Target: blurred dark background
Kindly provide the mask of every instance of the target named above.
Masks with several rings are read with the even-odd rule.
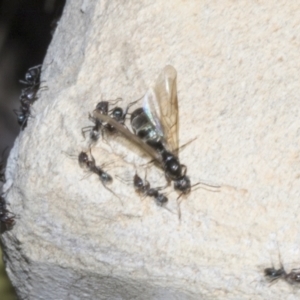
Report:
[[[15,139],[20,131],[20,127],[17,122],[17,117],[12,109],[19,109],[20,105],[19,98],[23,85],[19,83],[19,79],[24,79],[24,75],[29,68],[42,63],[48,47],[63,10],[66,0],[0,0],[0,154],[8,146],[10,150],[13,145]],[[4,300],[17,299],[7,279],[2,262],[2,254],[1,254],[0,265],[0,299]],[[10,151],[6,151],[6,157]]]

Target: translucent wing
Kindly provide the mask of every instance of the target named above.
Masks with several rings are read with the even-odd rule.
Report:
[[[163,70],[158,79],[155,85],[154,91],[156,96],[159,107],[160,112],[159,117],[162,130],[167,144],[170,151],[178,157],[179,140],[178,142],[178,107],[177,90],[177,86],[176,82],[177,74],[175,68],[168,64]]]
[[[124,135],[127,139],[133,142],[142,149],[155,160],[161,163],[162,161],[161,155],[151,147],[142,141],[139,137],[132,133],[126,128],[122,125],[118,123],[118,122],[107,115],[100,114],[100,113],[95,110],[93,114],[95,118],[103,122],[109,123],[111,125],[119,132]]]

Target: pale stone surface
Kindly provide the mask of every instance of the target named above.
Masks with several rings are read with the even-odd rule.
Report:
[[[300,267],[299,207],[300,203],[299,112],[300,26],[299,22],[300,4],[296,2],[277,1],[268,3],[248,1],[107,1],[68,1],[47,55],[43,69],[43,79],[48,87],[33,106],[33,117],[18,139],[10,155],[5,188],[10,209],[18,215],[16,226],[2,237],[8,274],[22,299],[299,299],[299,290],[280,281],[270,286],[263,277],[263,269],[274,264],[279,265],[277,240],[283,262],[287,270]],[[88,176],[67,153],[75,156],[89,144],[81,135],[81,128],[90,124],[86,116],[100,100],[123,97],[124,105],[142,96],[167,63],[177,68],[180,115],[180,143],[184,144],[197,135],[197,139],[180,153],[181,161],[186,164],[193,183],[203,180],[210,183],[223,185],[220,192],[195,189],[181,204],[182,220],[178,220],[176,212],[176,193],[170,189],[168,210],[156,206],[153,200],[136,195],[132,187],[115,179],[110,188],[122,198],[122,203],[103,187],[95,175]],[[147,161],[121,137],[107,139],[110,145],[100,140],[92,150],[97,163],[116,162],[107,168],[111,174],[132,178],[136,167]],[[164,184],[164,174],[154,166],[148,168],[150,181],[154,186]],[[139,167],[141,175],[145,168]]]

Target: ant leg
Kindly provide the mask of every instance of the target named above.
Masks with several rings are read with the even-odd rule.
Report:
[[[185,176],[187,171],[187,169],[186,165],[182,165],[184,164],[180,165],[183,171],[183,176]]]
[[[91,165],[89,167],[90,171],[91,170],[96,166],[96,162],[92,154],[92,149],[90,146],[89,150],[90,154],[92,160],[90,161]]]
[[[83,176],[80,180],[83,180],[87,178],[93,174],[92,172],[88,172],[87,174]]]
[[[141,166],[143,167],[156,162],[156,160],[154,159],[144,164],[140,165]]]
[[[129,179],[125,179],[117,175],[114,176],[123,183],[127,185],[132,185],[133,181]]]
[[[101,182],[105,189],[106,189],[111,192],[114,196],[118,198],[122,206],[123,206],[123,202],[119,196],[109,188],[105,185],[103,181],[101,181]]]
[[[114,161],[109,161],[111,162],[106,162],[101,165],[100,167],[101,169],[106,168],[106,167],[111,165],[114,164]]]
[[[132,102],[128,104],[124,112],[124,121],[126,117],[130,108],[132,106],[137,103],[140,99],[137,100]]]
[[[140,98],[128,104],[128,105],[126,109],[126,111],[127,109],[126,114],[131,115],[131,113],[128,113],[129,108],[135,104],[139,101],[143,99],[144,96]]]
[[[115,105],[119,102],[124,100],[120,97],[117,98],[113,100],[108,100],[109,104]]]
[[[145,172],[144,183],[145,181],[144,187],[145,191],[149,190],[150,188],[150,184],[148,180],[147,179],[147,168]]]
[[[25,130],[24,129],[27,125],[27,121],[29,116],[26,116],[22,124],[21,125],[21,130]]]
[[[28,69],[27,72],[32,70],[37,69],[41,69],[42,65],[43,64],[39,64],[39,65],[34,66]],[[40,70],[40,71],[41,71],[42,70]]]
[[[93,127],[94,126],[86,126],[82,128],[81,131],[82,135],[84,138],[85,140],[86,136],[86,133],[91,131]]]
[[[178,152],[180,149],[182,151],[184,148],[197,139],[197,137],[194,138],[183,145],[176,149],[174,150]]]
[[[49,89],[48,86],[43,86],[39,88],[39,91],[44,91]],[[44,82],[46,81],[42,81],[40,83]]]
[[[178,197],[176,201],[177,201],[177,206],[178,218],[180,222],[181,220],[181,210],[180,205],[182,200],[180,200],[180,199],[183,194],[182,192]]]
[[[89,113],[88,119],[94,123],[96,122],[95,118]]]

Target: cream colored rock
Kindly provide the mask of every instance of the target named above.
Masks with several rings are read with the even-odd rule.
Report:
[[[279,267],[278,250],[287,271],[300,266],[299,212],[300,202],[300,125],[299,72],[300,68],[299,3],[282,1],[269,3],[246,1],[106,1],[68,1],[44,62],[42,78],[49,89],[40,93],[40,99],[34,104],[28,126],[19,136],[9,158],[6,188],[9,207],[18,217],[15,227],[2,236],[7,272],[22,299],[299,299],[299,289],[281,281],[271,285],[263,278],[263,269],[274,264]],[[82,137],[80,128],[90,125],[88,115],[100,100],[123,97],[123,106],[143,96],[167,63],[177,68],[180,117],[180,141],[182,145],[196,137],[180,154],[181,161],[186,165],[193,184],[202,181],[223,186],[218,193],[203,188],[194,190],[181,203],[182,221],[178,220],[176,208],[177,193],[169,188],[169,210],[156,206],[153,200],[136,195],[132,186],[118,180],[116,176],[132,178],[136,166],[140,175],[144,176],[142,164],[149,160],[122,137],[108,137],[106,142],[100,139],[92,151],[98,164],[113,162],[107,169],[115,179],[110,187],[122,201],[104,188],[96,175],[87,176],[73,156],[88,148],[88,140]],[[154,166],[148,166],[148,178],[153,186],[165,185],[164,173]]]

